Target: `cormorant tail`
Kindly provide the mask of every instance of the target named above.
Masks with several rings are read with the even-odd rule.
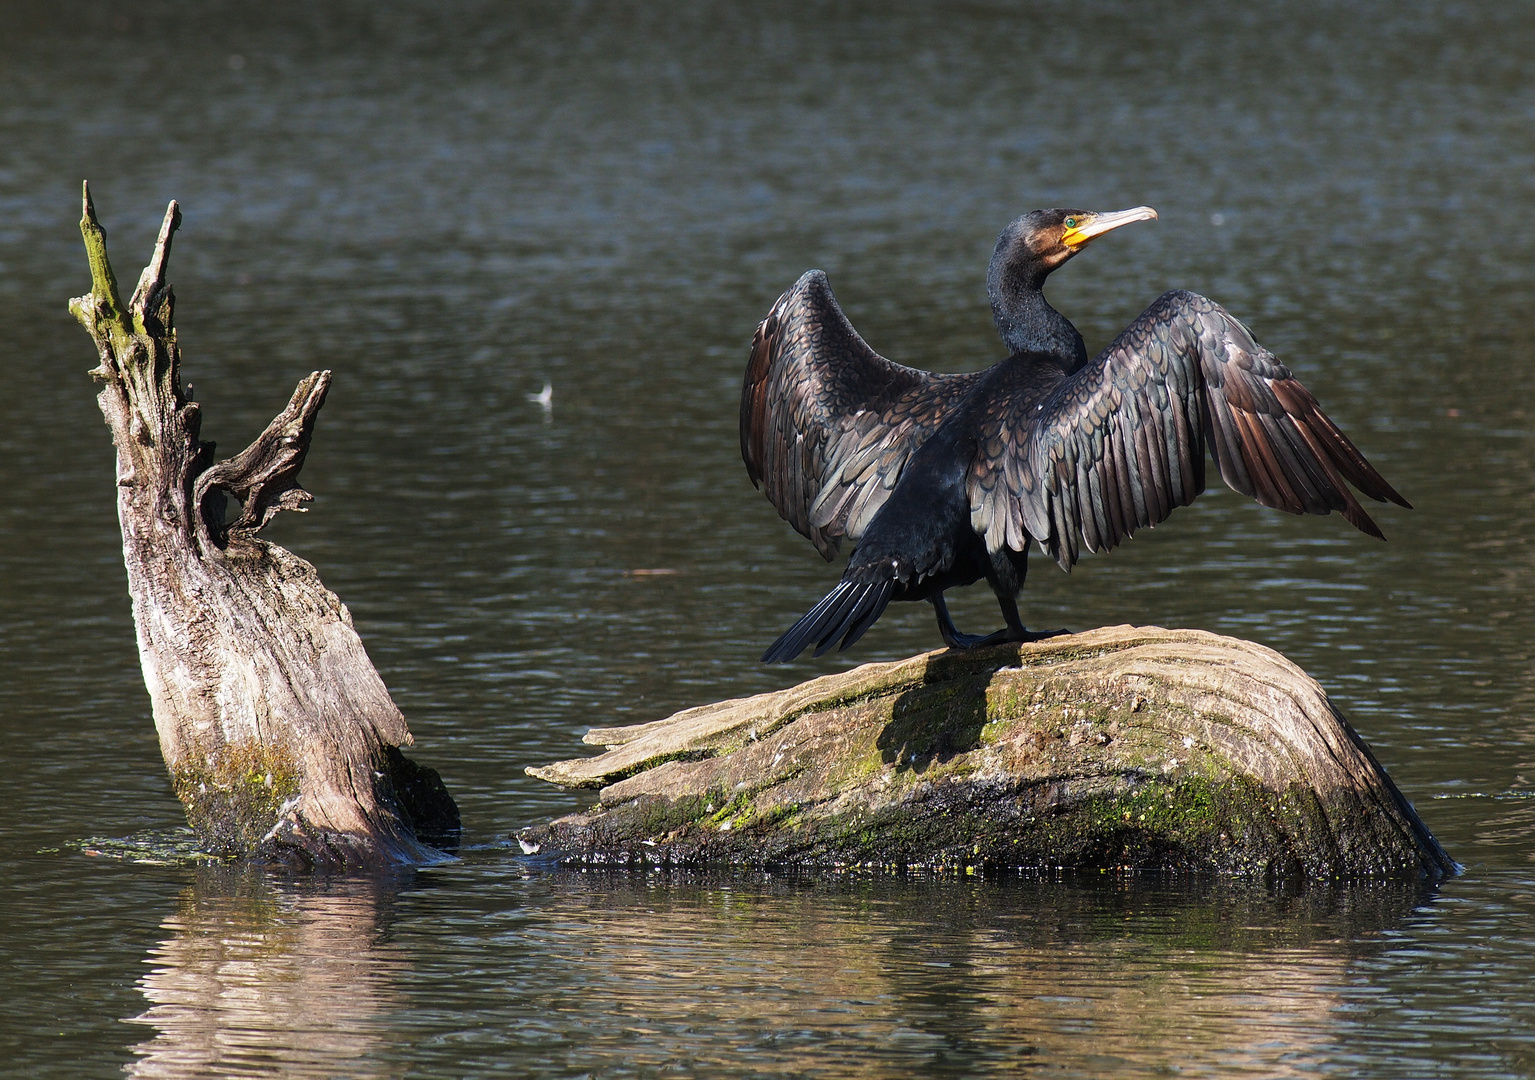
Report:
[[[810,645],[816,645],[814,656],[820,657],[840,641],[841,650],[850,647],[872,626],[889,604],[895,583],[892,579],[868,582],[842,581],[776,641],[761,657],[762,663],[781,663],[793,660]]]

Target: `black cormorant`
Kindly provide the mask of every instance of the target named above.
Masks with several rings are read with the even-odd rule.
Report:
[[[1204,491],[1207,444],[1227,485],[1267,506],[1298,514],[1339,512],[1363,533],[1384,538],[1347,485],[1373,499],[1410,505],[1379,475],[1291,373],[1219,304],[1186,290],[1166,292],[1091,362],[1081,335],[1042,295],[1045,278],[1095,238],[1121,226],[1158,216],[1149,206],[1112,213],[1059,209],[1033,211],[1012,222],[999,236],[986,278],[993,314],[1009,356],[984,372],[932,373],[898,365],[873,352],[838,307],[823,271],[809,270],[776,303],[754,336],[742,394],[740,444],[749,474],[787,521],[831,561],[844,537],[855,545],[840,583],[766,651],[763,662],[788,662],[812,644],[816,655],[855,643],[894,599],[931,601],[944,643],[956,649],[1050,636],[1026,631],[1016,607],[1031,541],[1068,571],[1081,550],[1112,549],[1139,528],[1157,524]],[[1007,627],[984,638],[957,632],[942,593],[983,578],[993,587]]]

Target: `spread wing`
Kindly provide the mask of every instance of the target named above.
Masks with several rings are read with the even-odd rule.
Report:
[[[1063,381],[1040,405],[1021,402],[992,416],[968,482],[973,525],[993,552],[1004,544],[1021,551],[1031,537],[1065,569],[1078,560],[1079,542],[1090,551],[1115,547],[1138,528],[1157,524],[1204,491],[1204,451],[1209,444],[1226,485],[1266,506],[1298,514],[1339,512],[1364,533],[1383,536],[1347,485],[1374,499],[1409,506],[1322,411],[1312,394],[1225,309],[1200,295],[1176,290],[1163,295],[1093,361]]]
[[[782,296],[756,330],[742,392],[740,427],[742,455],[753,483],[761,488],[782,516],[830,561],[844,536],[856,542],[894,487],[907,460],[974,380],[974,376],[934,374],[898,365],[879,356],[858,335],[836,302],[824,272],[812,269]]]

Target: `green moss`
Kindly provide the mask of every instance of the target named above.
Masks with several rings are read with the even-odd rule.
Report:
[[[989,676],[978,676],[912,688],[899,695],[892,703],[889,721],[877,739],[882,765],[896,765],[898,770],[910,767],[917,762],[935,759],[945,761],[979,747],[987,716],[985,689]]]
[[[587,833],[578,845],[554,836],[544,838],[573,852],[583,847],[601,861],[604,848],[645,839],[663,860],[687,863],[861,867],[924,867],[953,872],[1011,868],[1157,869],[1281,880],[1421,874],[1425,868],[1384,814],[1379,829],[1344,846],[1328,820],[1359,819],[1359,807],[1346,801],[1329,806],[1303,784],[1274,792],[1248,777],[1221,774],[1214,765],[1201,770],[1183,766],[1171,773],[1123,772],[1065,782],[1046,780],[1016,784],[990,779],[935,775],[936,766],[918,773],[893,770],[877,801],[850,800],[829,816],[830,805],[787,803],[763,811],[760,792],[711,792],[705,799],[618,807],[604,817],[599,836]]]
[[[70,303],[70,309],[83,324],[94,333],[102,329],[105,321],[106,336],[111,340],[119,357],[126,356],[133,328],[127,310],[121,299],[117,282],[106,251],[106,234],[96,217],[88,186],[82,185],[83,211],[80,227],[92,276],[92,293]]]
[[[735,795],[716,810],[706,819],[707,824],[717,827],[728,825],[733,828],[742,824],[749,820],[753,814],[752,797],[744,792]]]
[[[802,806],[796,802],[790,802],[759,812],[754,823],[760,829],[769,829],[773,828],[792,829],[800,824]]]
[[[685,750],[658,754],[635,763],[630,767],[604,774],[600,780],[581,785],[594,787],[610,785],[673,761],[687,762],[707,759],[722,753],[728,753],[738,748],[737,744],[727,746]]]
[[[871,745],[864,752],[845,758],[845,764],[828,777],[825,786],[832,791],[863,786],[868,781],[884,772],[888,765],[885,752]]]
[[[894,803],[871,814],[856,811],[819,825],[824,850],[840,865],[919,865],[942,868],[1071,866],[1078,868],[1152,867],[1262,874],[1287,871],[1296,861],[1294,851],[1305,846],[1311,821],[1298,802],[1289,826],[1274,819],[1280,796],[1244,779],[1182,775],[1175,779],[1104,778],[1111,789],[1094,795],[1064,796],[1051,783],[1015,791],[977,791],[968,781],[942,783],[919,801]]]
[[[302,776],[296,758],[284,747],[274,747],[252,741],[229,746],[200,768],[186,765],[172,773],[173,790],[186,809],[188,820],[212,851],[219,854],[243,854],[253,849],[276,824],[286,804],[300,794]]]
[[[760,790],[740,791],[728,796],[724,790],[716,787],[699,796],[675,800],[644,798],[616,807],[606,815],[608,824],[616,834],[626,839],[648,839],[714,836],[749,829],[756,835],[766,831],[790,829],[798,824],[803,808],[799,803],[787,803],[764,810],[759,806]]]

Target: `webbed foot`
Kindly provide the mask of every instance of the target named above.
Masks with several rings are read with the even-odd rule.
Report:
[[[966,650],[985,647],[1003,643],[1009,640],[1009,631],[1004,629],[989,635],[972,635],[955,632],[951,635],[944,635],[945,644],[952,649]]]
[[[1016,606],[1010,600],[1002,606],[1009,625],[1005,628],[986,636],[961,634],[954,625],[941,592],[929,597],[936,614],[940,633],[946,646],[952,649],[966,650],[991,646],[1011,642],[1033,642],[1069,633],[1066,629],[1047,631],[1028,631],[1017,618]]]
[[[1005,628],[988,635],[971,635],[960,633],[956,630],[952,635],[944,634],[945,644],[950,648],[963,650],[987,647],[1010,642],[1034,642],[1070,633],[1066,628],[1049,631],[1029,631],[1025,629],[1021,633],[1010,628]]]

